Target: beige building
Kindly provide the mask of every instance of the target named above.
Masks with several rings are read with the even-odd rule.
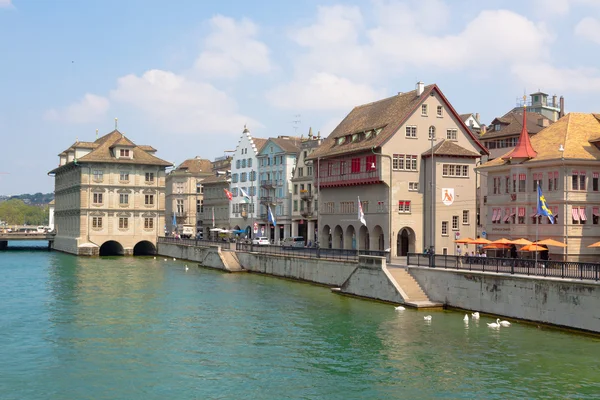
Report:
[[[173,170],[166,175],[166,201],[165,208],[168,232],[181,231],[182,224],[190,224],[195,226],[196,232],[202,232],[203,210],[203,189],[202,182],[205,178],[214,176],[213,169],[211,160],[209,160],[197,157],[186,160]]]
[[[318,165],[319,205],[319,239],[321,247],[352,249],[389,250],[393,257],[434,247],[437,253],[455,254],[455,237],[466,237],[475,235],[475,224],[473,218],[475,203],[474,167],[481,154],[487,154],[485,149],[462,120],[436,85],[425,86],[420,81],[415,90],[354,108],[317,150],[307,157]],[[367,225],[360,223],[358,215],[358,200],[359,196]]]
[[[300,236],[304,238],[307,245],[309,243],[313,244],[318,235],[318,227],[317,223],[318,217],[318,193],[314,179],[315,177],[313,165],[313,161],[308,160],[308,156],[322,143],[320,132],[314,137],[311,128],[308,134],[308,139],[302,139],[300,145],[300,151],[296,158],[296,165],[294,169],[292,180],[292,236]]]
[[[203,180],[204,192],[203,239],[207,240],[219,238],[219,233],[214,231],[214,229],[231,230],[230,221],[230,212],[231,202],[228,198],[225,190],[229,190],[231,181],[230,173],[225,172],[215,171],[214,175]]]
[[[530,138],[526,129],[522,130],[517,146],[500,157],[486,163],[478,169],[487,173],[487,194],[485,227],[490,241],[502,238],[515,239],[523,237],[532,241],[550,238],[565,243],[567,247],[549,247],[549,255],[553,260],[583,261],[597,261],[598,251],[587,246],[600,240],[599,218],[600,214],[600,114],[570,113]],[[549,208],[555,216],[556,223],[552,224],[548,217],[537,216],[537,188],[538,182]]]
[[[165,168],[171,164],[155,156],[156,150],[150,146],[138,146],[115,130],[93,142],[76,142],[60,155],[59,166],[50,172],[55,178],[55,227],[57,234],[54,241],[55,250],[81,255],[113,255],[154,254],[157,237],[164,230],[165,184]]]

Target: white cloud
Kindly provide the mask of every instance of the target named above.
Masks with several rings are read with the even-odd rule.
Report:
[[[596,68],[559,68],[546,63],[536,63],[534,64],[522,64],[513,66],[512,71],[521,81],[529,87],[542,88],[547,91],[569,92],[595,92],[600,91],[600,71]]]
[[[328,73],[322,72],[316,74],[305,80],[293,81],[287,84],[282,85],[268,92],[267,97],[270,102],[276,107],[288,109],[332,110],[347,109],[360,104],[375,100],[384,95],[384,91],[379,91],[372,89],[369,85],[356,83],[344,78]]]
[[[124,76],[118,80],[117,88],[111,91],[110,96],[113,101],[128,104],[144,112],[147,118],[157,124],[162,129],[174,133],[223,133],[238,132],[245,122],[259,127],[260,124],[249,118],[238,113],[236,102],[224,92],[207,83],[193,81],[169,71],[157,70],[149,70],[141,76],[131,75]]]
[[[109,100],[107,98],[87,93],[81,100],[70,105],[61,110],[53,109],[48,110],[44,115],[45,119],[70,123],[85,123],[97,121],[103,117],[104,117],[109,108],[110,104]]]
[[[586,17],[581,20],[575,27],[575,34],[598,44],[600,44],[600,21],[594,18],[590,17]]]
[[[13,6],[12,4],[12,0],[0,0],[0,8],[8,8]]]
[[[533,0],[531,4],[535,12],[542,17],[556,17],[568,15],[573,7],[581,6],[596,7],[600,6],[600,0]]]
[[[272,68],[269,56],[269,50],[266,45],[255,38],[258,33],[258,26],[248,19],[243,19],[239,21],[223,16],[215,16],[210,21],[212,31],[204,41],[205,49],[195,61],[195,68],[202,76],[212,78],[235,78],[245,73],[259,74],[269,72]]]

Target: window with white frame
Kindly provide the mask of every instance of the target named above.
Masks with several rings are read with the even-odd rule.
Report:
[[[448,236],[448,221],[442,221],[441,226],[441,232],[442,236]]]
[[[122,205],[127,205],[129,203],[128,198],[129,200],[129,195],[125,193],[121,193],[119,196],[119,203]]]
[[[452,216],[452,229],[453,231],[457,231],[459,228],[459,217],[457,216]]]
[[[447,129],[446,139],[451,140],[457,140],[457,129]]]
[[[146,194],[145,197],[145,205],[153,205],[154,203],[154,195],[150,194]]]
[[[442,169],[442,175],[445,177],[469,177],[469,165],[449,164],[443,164]]]
[[[144,229],[153,229],[154,227],[154,219],[150,217],[146,217],[145,219],[144,217]]]
[[[152,172],[146,172],[145,175],[145,181],[146,183],[150,183],[154,182],[154,173]]]
[[[428,113],[428,109],[427,104],[422,104],[421,107],[421,115],[423,116],[427,116]]]
[[[437,117],[443,117],[443,106],[439,105],[437,107]]]
[[[431,139],[435,139],[436,130],[435,126],[430,126],[428,132],[428,138]]]
[[[405,130],[406,132],[406,137],[409,138],[416,138],[417,136],[417,127],[415,126],[406,126]]]
[[[401,213],[410,213],[411,211],[411,201],[405,200],[399,200],[398,205],[398,212]]]
[[[102,204],[103,202],[103,193],[93,193],[92,199],[94,204]]]
[[[122,182],[128,182],[129,180],[129,172],[127,171],[121,171],[120,173],[119,180]]]
[[[101,217],[93,217],[92,220],[92,227],[95,228],[102,228],[103,222],[103,218]]]
[[[119,228],[122,229],[127,229],[128,227],[128,218],[124,217],[120,217],[119,220]]]
[[[408,190],[411,191],[418,191],[418,182],[409,182],[408,185]]]
[[[177,199],[176,202],[177,213],[181,214],[184,213],[184,200],[182,199]]]
[[[469,225],[469,210],[463,210],[462,215],[462,224],[465,225]]]
[[[93,180],[96,182],[102,182],[103,180],[103,170],[94,170],[93,173]]]

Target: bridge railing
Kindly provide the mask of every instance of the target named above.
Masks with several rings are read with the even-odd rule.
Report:
[[[230,249],[232,244],[227,241],[216,241],[197,239],[192,239],[178,238],[169,236],[167,237],[158,237],[158,243],[164,243],[179,244],[202,247],[219,246],[224,249]]]

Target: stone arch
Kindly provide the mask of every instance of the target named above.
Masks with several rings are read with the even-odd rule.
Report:
[[[344,244],[343,248],[346,249],[356,249],[357,243],[356,231],[353,225],[348,225],[344,236]]]
[[[320,247],[327,248],[332,248],[332,231],[330,225],[326,225],[322,228],[321,233],[322,231],[320,239],[319,237]]]
[[[139,256],[156,255],[156,248],[154,244],[152,242],[144,240],[139,242],[134,246],[133,251],[133,255],[135,256]]]
[[[370,248],[370,238],[369,231],[366,225],[362,225],[359,229],[358,240],[357,238],[358,248],[360,250],[369,250]]]
[[[408,253],[414,253],[415,251],[416,236],[414,230],[408,227],[404,227],[398,232],[397,239],[397,256],[407,256]]]
[[[100,256],[124,256],[124,249],[122,245],[118,242],[113,240],[110,240],[105,242],[100,246],[99,253]]]
[[[332,248],[334,248],[343,249],[344,240],[343,242],[344,237],[342,228],[340,225],[336,225],[336,226],[333,231],[332,244]]]
[[[381,227],[382,226],[377,225],[373,228],[373,232],[370,238],[371,240],[370,250],[375,250],[384,251],[386,247],[385,246],[385,236]]]

